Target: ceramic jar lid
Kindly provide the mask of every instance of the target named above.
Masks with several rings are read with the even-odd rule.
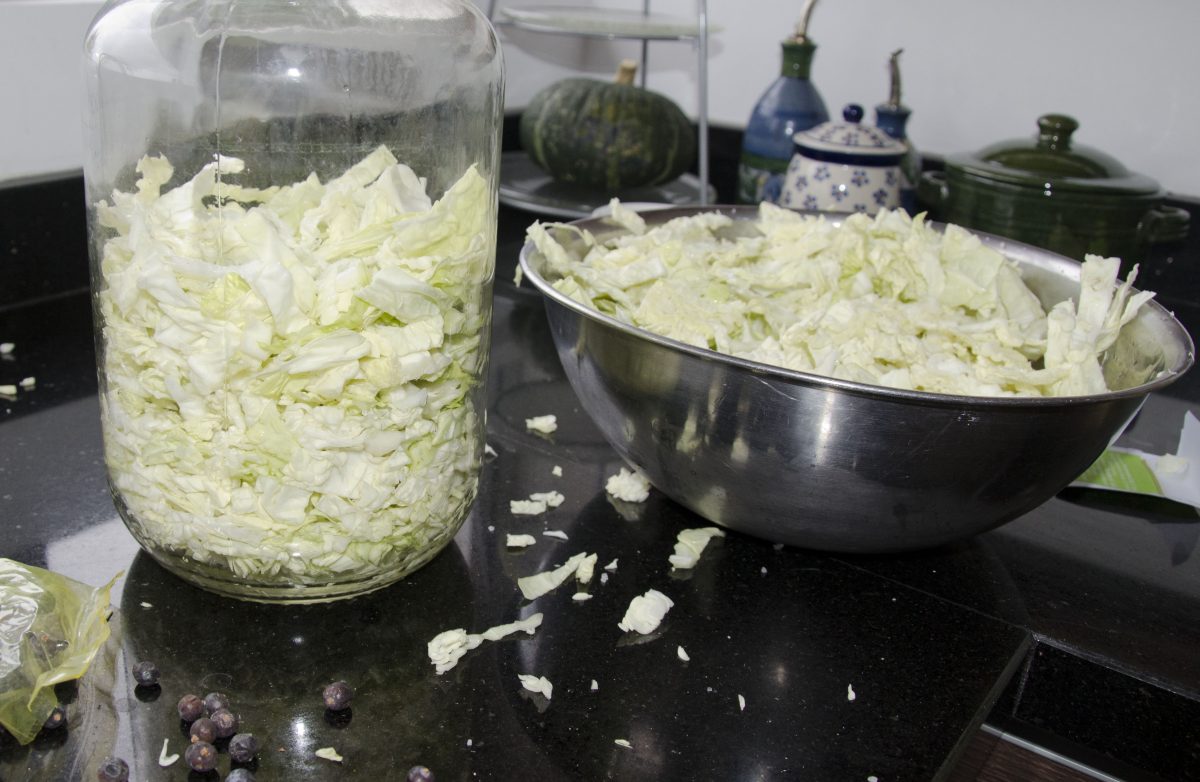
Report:
[[[876,127],[861,124],[864,109],[856,104],[848,104],[843,111],[843,121],[830,121],[795,134],[793,139],[797,152],[808,158],[828,162],[856,165],[885,166],[898,164],[906,151],[905,145]]]
[[[969,175],[986,181],[1033,188],[1040,191],[1051,190],[1101,196],[1149,196],[1161,193],[1158,183],[1149,177],[1131,172],[1115,158],[1094,148],[1073,143],[1072,135],[1080,125],[1073,118],[1060,114],[1046,114],[1038,119],[1038,133],[1033,137],[1000,142],[986,147],[973,155],[956,155],[946,158],[947,169],[957,168]]]

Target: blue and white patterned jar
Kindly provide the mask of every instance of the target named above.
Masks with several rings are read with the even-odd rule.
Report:
[[[843,111],[844,122],[828,122],[794,135],[793,155],[786,173],[779,203],[790,208],[811,211],[860,212],[871,213],[900,206],[901,162],[906,150],[903,144],[876,127],[860,124],[864,113],[860,105],[850,104]]]

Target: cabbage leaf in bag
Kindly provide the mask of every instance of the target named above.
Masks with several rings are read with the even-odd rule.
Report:
[[[0,722],[22,745],[31,742],[57,704],[53,686],[82,677],[108,635],[109,592],[119,574],[102,587],[94,588],[47,570],[0,558]]]

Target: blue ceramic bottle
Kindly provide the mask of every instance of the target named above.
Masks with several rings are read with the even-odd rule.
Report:
[[[898,59],[903,50],[894,51],[889,60],[890,83],[889,100],[875,107],[875,125],[893,138],[904,143],[906,151],[901,163],[900,204],[909,214],[916,214],[918,208],[916,190],[921,170],[921,157],[907,137],[906,124],[912,111],[901,102],[901,85]]]
[[[782,73],[768,88],[754,107],[744,135],[738,174],[737,200],[741,203],[756,204],[763,200],[776,202],[781,192],[783,179],[792,155],[794,134],[826,121],[829,117],[824,101],[808,76],[816,45],[801,34],[782,43]]]

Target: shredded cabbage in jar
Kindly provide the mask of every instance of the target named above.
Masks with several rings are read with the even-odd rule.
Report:
[[[222,156],[180,186],[163,191],[175,172],[164,157],[142,158],[136,192],[116,192],[97,208],[98,223],[111,232],[101,247],[102,283],[96,298],[103,339],[102,417],[109,477],[141,539],[162,550],[266,584],[319,584],[406,569],[449,541],[465,516],[476,492],[482,433],[474,397],[485,361],[493,256],[492,202],[487,181],[472,167],[435,203],[426,194],[424,181],[382,146],[327,184],[313,175],[293,184],[254,190],[228,182],[246,167],[241,160]]]
[[[676,218],[648,230],[643,217],[614,201],[611,218],[626,231],[603,241],[573,226],[534,224],[527,234],[544,259],[543,273],[561,293],[618,320],[685,343],[792,370],[894,388],[976,396],[1069,396],[1107,391],[1099,358],[1153,293],[1131,291],[1136,266],[1124,283],[1118,283],[1119,259],[1087,256],[1082,268],[1079,302],[1062,301],[1047,314],[1021,277],[1016,264],[966,230],[949,224],[943,233],[901,210],[847,216],[841,224],[764,203],[751,231],[729,231],[735,220],[716,211]],[[582,253],[568,252],[569,239],[582,241]]]

